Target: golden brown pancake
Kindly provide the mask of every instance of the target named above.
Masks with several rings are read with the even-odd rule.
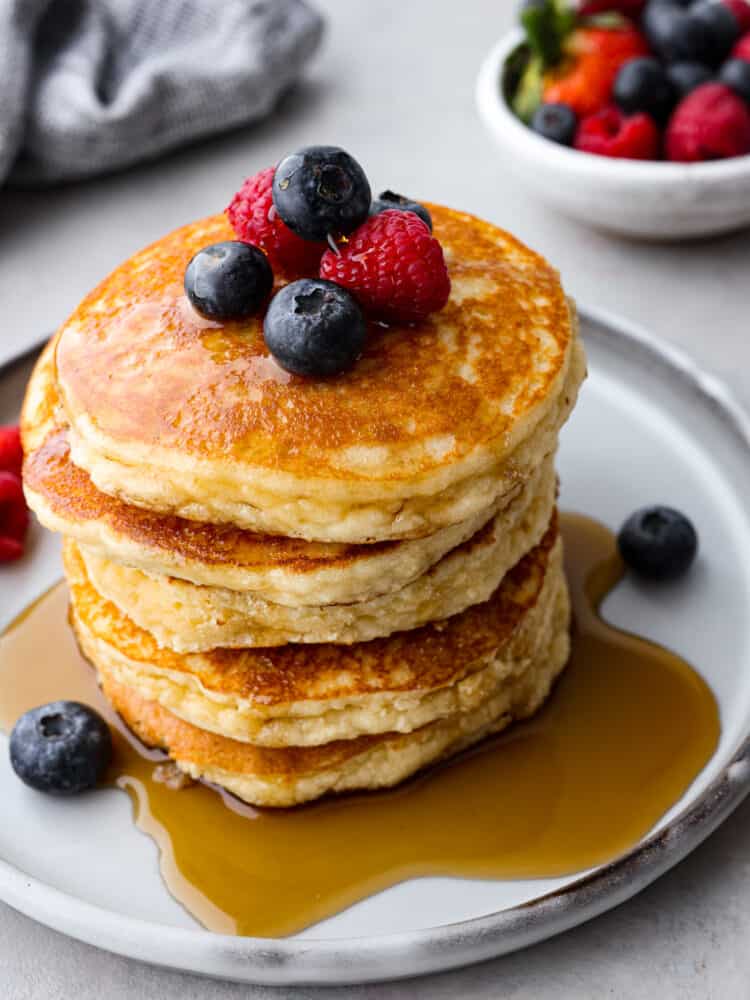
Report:
[[[84,651],[96,666],[105,694],[135,734],[149,745],[162,747],[191,777],[207,779],[256,805],[289,806],[332,792],[392,786],[432,762],[456,752],[538,709],[569,656],[569,603],[560,561],[561,548],[552,528],[544,543],[514,570],[517,592],[506,601],[488,602],[476,636],[467,621],[454,632],[452,623],[447,623],[448,637],[427,628],[406,635],[405,646],[379,666],[382,649],[371,658],[361,650],[353,650],[365,669],[360,683],[351,670],[338,678],[340,691],[349,693],[349,708],[341,697],[326,707],[322,716],[275,717],[254,735],[268,735],[272,730],[301,741],[278,746],[238,739],[221,731],[232,715],[225,704],[216,704],[195,724],[189,704],[179,701],[180,715],[170,704],[170,671],[152,684],[144,683],[143,664],[130,659],[135,645],[139,656],[148,655],[148,637],[114,616],[114,607],[101,599],[83,577],[70,552],[66,560],[71,579],[73,621]],[[258,706],[278,709],[284,678],[274,677],[270,667],[265,676],[256,675],[253,696]],[[298,670],[288,681],[303,696],[320,681],[332,694],[337,684],[331,664],[323,676],[307,677]],[[469,656],[499,640],[500,646],[483,658],[484,666],[456,664],[456,657]],[[340,732],[348,727],[348,739],[335,736],[324,743],[304,740],[305,735]],[[201,698],[208,707],[217,688],[207,692],[198,684],[193,687],[193,703]],[[310,702],[308,709],[321,712],[320,690],[316,691],[318,703]],[[409,651],[417,657],[411,665],[401,658]],[[401,728],[376,728],[391,720]],[[123,669],[124,660],[135,666],[133,673]],[[257,696],[265,690],[267,705]],[[362,732],[367,719],[372,729]]]
[[[540,541],[548,526],[555,503],[557,481],[551,456],[510,504],[469,539],[453,549],[427,571],[403,587],[366,600],[292,607],[267,600],[255,593],[239,593],[228,588],[201,586],[163,574],[146,573],[80,547],[87,573],[97,590],[121,609],[134,622],[151,633],[161,645],[178,652],[197,652],[218,647],[246,647],[279,645],[287,643],[351,643],[371,640],[456,615],[472,605],[486,601],[518,560]],[[398,551],[393,552],[392,565],[398,565]]]
[[[205,653],[178,654],[159,646],[150,634],[137,626],[94,589],[74,545],[65,547],[65,569],[71,591],[73,619],[83,650],[92,661],[149,700],[158,700],[174,713],[203,728],[232,738],[269,746],[312,745],[395,729],[406,732],[434,719],[475,707],[532,655],[543,655],[551,640],[549,615],[561,593],[565,595],[560,544],[554,522],[540,544],[513,568],[491,599],[445,621],[348,647],[316,644],[247,649],[216,649]]]
[[[471,711],[441,718],[409,733],[388,733],[314,746],[273,749],[233,740],[198,728],[173,714],[157,702],[144,699],[135,689],[116,681],[106,668],[98,670],[104,693],[132,731],[146,744],[163,748],[185,773],[220,786],[253,805],[264,806],[291,806],[331,793],[393,786],[428,765],[453,754],[535,712],[548,696],[553,682],[564,667],[569,651],[567,595],[563,589],[558,595],[554,618],[556,627],[544,652],[525,662],[523,671],[513,676],[489,698]]]
[[[43,353],[29,385],[22,421],[26,496],[43,523],[67,536],[63,560],[71,594],[71,622],[114,707],[145,742],[163,747],[187,774],[215,782],[253,804],[292,805],[330,792],[388,786],[536,710],[568,657],[569,604],[554,506],[553,453],[586,371],[574,310],[547,262],[501,230],[469,215],[431,205],[436,235],[444,248],[453,288],[446,308],[413,327],[370,325],[364,355],[352,370],[334,378],[305,379],[282,372],[265,348],[261,317],[220,324],[195,314],[182,289],[185,266],[201,246],[233,237],[225,218],[213,217],[181,228],[125,262],[83,301]]]
[[[361,545],[311,542],[280,536],[259,534],[229,525],[206,524],[129,505],[96,489],[87,472],[72,463],[54,375],[54,342],[50,343],[40,357],[28,387],[22,418],[25,454],[24,485],[28,502],[44,526],[80,541],[90,551],[153,574],[164,574],[204,585],[252,593],[259,599],[291,607],[359,602],[397,591],[423,575],[447,553],[459,546],[515,501],[523,486],[519,484],[492,508],[425,538]],[[496,529],[512,530],[515,524],[499,521]]]
[[[184,227],[128,260],[87,297],[61,331],[55,357],[74,463],[87,471],[99,489],[135,505],[192,519],[323,541],[363,542],[423,536],[468,519],[491,506],[553,449],[559,427],[572,406],[585,368],[572,314],[555,270],[504,231],[466,214],[431,205],[435,234],[444,246],[453,288],[447,307],[413,328],[371,324],[364,354],[352,371],[331,379],[306,379],[284,373],[267,354],[260,318],[221,324],[198,317],[186,300],[182,285],[185,264],[201,246],[232,237],[225,218],[215,217]]]

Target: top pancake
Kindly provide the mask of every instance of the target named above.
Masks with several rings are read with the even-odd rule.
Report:
[[[520,446],[557,406],[564,417],[584,372],[570,311],[556,272],[542,259],[506,233],[472,216],[431,205],[435,233],[445,249],[453,290],[446,308],[415,327],[370,325],[365,353],[352,371],[331,379],[307,379],[285,374],[268,355],[262,335],[262,318],[224,324],[205,320],[192,310],[183,292],[183,275],[188,260],[204,245],[233,237],[225,218],[215,217],[184,227],[131,258],[94,290],[60,331],[56,359],[58,382],[71,432],[72,456],[100,489],[136,505],[196,519],[317,540],[363,542],[425,535],[487,507],[546,452],[513,458]],[[549,436],[555,437],[561,421],[553,419]]]
[[[206,586],[252,593],[254,598],[292,607],[337,604],[351,605],[396,592],[417,580],[451,551],[466,542],[492,520],[494,532],[505,536],[501,546],[509,554],[527,534],[523,529],[526,510],[535,502],[550,459],[546,459],[529,479],[484,512],[422,538],[384,541],[367,545],[311,541],[258,533],[228,524],[202,523],[130,505],[97,489],[86,472],[70,461],[67,426],[62,415],[53,364],[56,341],[54,337],[40,355],[28,385],[21,418],[25,458],[23,476],[27,501],[45,527],[81,542],[88,550],[151,574],[180,578]]]

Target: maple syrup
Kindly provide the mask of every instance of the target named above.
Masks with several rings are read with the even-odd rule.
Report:
[[[161,753],[148,750],[131,737],[107,706],[67,624],[67,591],[61,582],[15,622],[0,640],[0,725],[8,731],[25,709],[63,697],[93,704],[112,724],[116,754],[106,783],[128,790],[133,800],[136,823],[159,845],[162,875],[172,894],[209,930],[274,937],[299,930],[403,879],[429,875],[499,878],[559,876],[605,862],[632,847],[678,799],[714,753],[720,733],[718,709],[709,687],[683,659],[651,642],[612,628],[598,617],[599,604],[624,574],[611,531],[581,515],[564,515],[562,525],[575,621],[571,659],[547,704],[535,717],[392,790],[348,795],[289,810],[254,809],[202,783],[176,789]]]

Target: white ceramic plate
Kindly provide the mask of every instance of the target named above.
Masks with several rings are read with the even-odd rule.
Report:
[[[267,940],[214,935],[200,928],[169,895],[159,879],[155,844],[133,826],[127,794],[113,790],[68,802],[45,798],[25,788],[9,771],[4,737],[0,737],[0,794],[5,820],[0,826],[0,897],[19,910],[67,934],[129,957],[217,977],[275,984],[372,981],[441,970],[490,957],[536,942],[588,919],[633,895],[688,853],[717,826],[750,790],[750,519],[745,498],[750,494],[750,424],[724,388],[680,354],[622,323],[584,313],[582,326],[590,363],[590,376],[572,420],[564,432],[559,464],[563,487],[561,506],[596,516],[615,529],[632,509],[649,502],[667,502],[686,511],[696,522],[701,541],[700,559],[686,582],[654,593],[625,582],[609,597],[604,611],[611,621],[671,646],[697,666],[711,685],[720,705],[723,730],[717,753],[683,798],[636,849],[605,867],[564,879],[492,881],[429,878],[407,882],[371,898],[291,939]],[[18,566],[0,568],[0,625],[7,623],[60,574],[57,539],[36,530],[27,558]],[[28,368],[22,367],[0,378],[0,422],[15,419]]]

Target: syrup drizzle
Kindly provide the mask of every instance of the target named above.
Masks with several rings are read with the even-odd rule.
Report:
[[[633,846],[679,798],[714,753],[720,733],[718,709],[710,689],[685,660],[653,643],[613,628],[600,619],[596,610],[624,573],[611,532],[581,515],[564,515],[562,525],[575,622],[571,660],[547,704],[535,717],[392,790],[348,795],[289,810],[254,809],[200,782],[178,791],[163,782],[163,755],[139,745],[109,710],[67,624],[67,591],[61,582],[15,622],[0,640],[0,726],[8,730],[26,709],[62,697],[90,703],[109,719],[114,733],[115,759],[106,783],[127,790],[133,801],[136,824],[159,845],[162,875],[171,893],[206,927],[218,932],[268,936],[291,934],[403,879],[431,875],[495,878],[553,877],[604,863]]]

